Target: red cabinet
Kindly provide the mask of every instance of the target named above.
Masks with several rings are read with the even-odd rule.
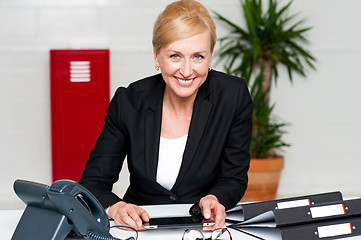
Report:
[[[52,165],[53,181],[61,179],[70,179],[75,181],[79,181],[90,152],[94,146],[102,128],[106,109],[109,103],[109,50],[50,50],[50,57],[51,97],[51,116],[52,138]]]

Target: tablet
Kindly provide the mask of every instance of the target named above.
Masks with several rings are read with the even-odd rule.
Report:
[[[209,222],[202,218],[195,216],[187,216],[185,217],[170,217],[154,218],[150,218],[149,222],[143,224],[145,229],[155,229],[174,228],[181,228],[198,227],[211,226],[215,224],[214,222]]]

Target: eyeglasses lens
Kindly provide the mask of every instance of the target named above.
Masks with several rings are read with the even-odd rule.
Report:
[[[202,232],[198,230],[194,229],[189,230],[188,228],[184,233],[182,240],[204,240],[204,236]]]
[[[211,236],[211,240],[232,240],[230,233],[227,229],[223,228],[225,229],[217,229],[213,231]]]

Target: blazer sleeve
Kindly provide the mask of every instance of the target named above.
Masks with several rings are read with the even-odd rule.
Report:
[[[104,126],[94,148],[89,155],[89,159],[86,164],[85,169],[79,182],[91,192],[93,193],[103,206],[105,208],[121,200],[116,194],[112,193],[113,184],[118,181],[120,172],[126,155],[128,151],[128,144],[126,130],[121,126],[122,106],[122,92],[125,88],[119,88],[110,103],[108,108]]]
[[[250,154],[249,150],[252,131],[252,111],[253,105],[245,80],[238,91],[237,106],[222,154],[219,173],[215,182],[209,191],[210,194],[214,194],[225,207],[227,209],[234,207],[243,196],[246,190],[248,182],[248,177],[247,173],[249,168],[250,158]]]

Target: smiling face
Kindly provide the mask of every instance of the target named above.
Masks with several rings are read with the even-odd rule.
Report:
[[[204,32],[188,38],[177,40],[162,48],[157,52],[154,53],[156,66],[160,67],[162,76],[166,84],[166,88],[165,91],[174,97],[183,98],[189,98],[194,100],[198,91],[199,87],[203,84],[207,77],[212,58],[211,43],[211,36],[208,30]]]

